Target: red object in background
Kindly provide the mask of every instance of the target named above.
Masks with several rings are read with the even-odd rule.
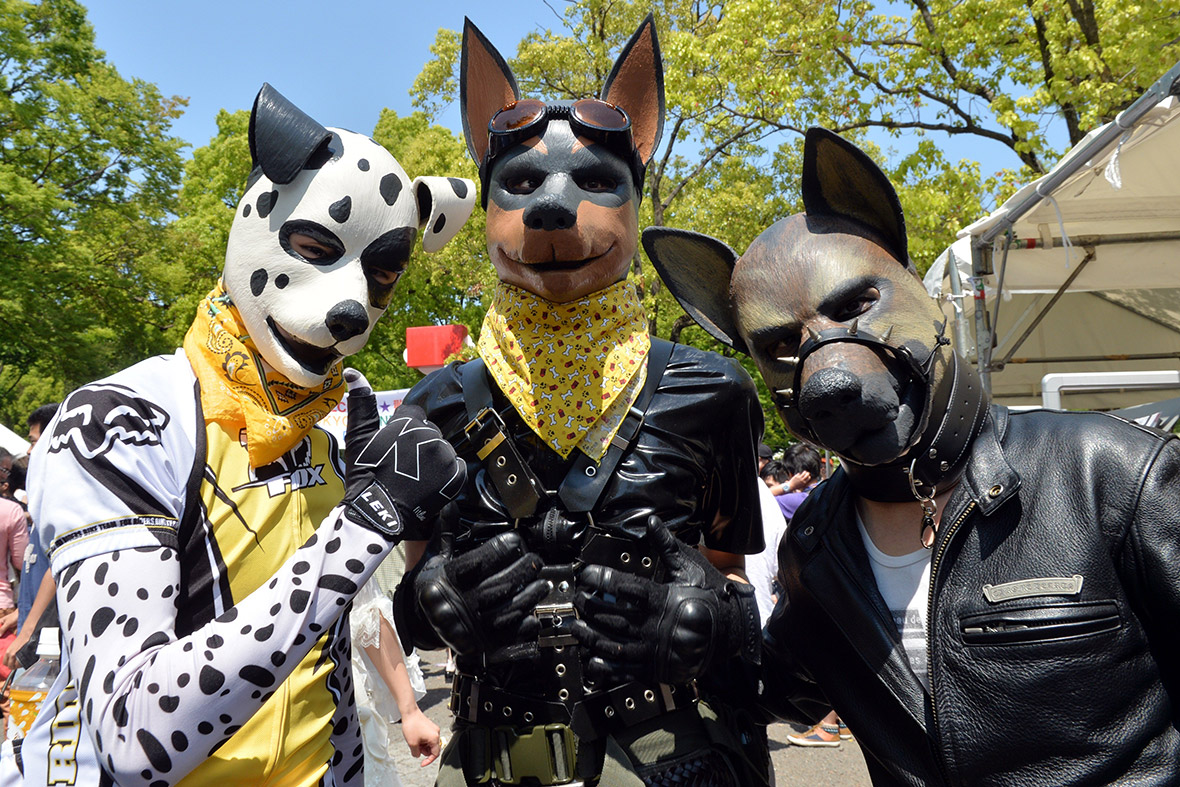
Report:
[[[468,334],[467,326],[453,325],[410,327],[406,328],[406,343],[405,360],[407,365],[424,373],[428,373],[442,367],[446,359],[460,350]]]

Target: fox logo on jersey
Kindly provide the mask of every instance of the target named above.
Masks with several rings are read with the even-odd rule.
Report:
[[[234,487],[232,491],[237,492],[249,488],[265,486],[271,498],[283,495],[290,491],[327,484],[323,476],[324,464],[312,464],[312,448],[310,439],[305,437],[291,450],[274,462],[259,468],[248,467],[250,482]],[[242,445],[246,446],[246,433],[243,429],[239,438]]]
[[[92,460],[105,454],[117,443],[139,446],[160,445],[162,433],[169,423],[169,415],[153,403],[133,395],[129,389],[118,385],[95,384],[75,391],[63,403],[50,439],[49,453],[58,453],[68,448],[80,461]]]

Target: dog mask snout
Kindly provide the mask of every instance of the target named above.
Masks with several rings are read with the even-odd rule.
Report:
[[[369,322],[366,310],[363,305],[353,299],[338,303],[330,309],[325,319],[325,324],[333,337],[338,342],[342,342],[364,333],[369,328]]]
[[[804,376],[798,399],[799,412],[822,443],[838,450],[846,448],[866,433],[877,431],[893,423],[898,417],[900,404],[897,380],[887,371],[867,372],[863,370],[856,371],[840,366],[824,366]]]
[[[821,369],[812,374],[800,391],[799,406],[801,413],[810,421],[825,420],[839,416],[859,403],[862,394],[860,378],[846,369],[830,367]]]
[[[523,215],[523,221],[526,227],[531,230],[549,231],[569,229],[575,225],[577,217],[576,210],[569,205],[567,200],[561,194],[547,194],[534,199],[526,208]]]

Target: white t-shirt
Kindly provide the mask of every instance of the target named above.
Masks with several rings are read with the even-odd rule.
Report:
[[[891,612],[901,637],[903,648],[912,670],[926,689],[930,690],[927,670],[926,625],[931,564],[931,550],[921,548],[909,554],[898,556],[887,555],[875,546],[858,515],[857,522],[859,531],[868,554],[878,589]]]
[[[759,480],[758,487],[765,547],[761,553],[746,556],[746,572],[750,582],[755,590],[755,597],[762,625],[765,626],[775,605],[772,586],[778,572],[778,546],[787,526],[786,520],[773,495],[765,484]]]

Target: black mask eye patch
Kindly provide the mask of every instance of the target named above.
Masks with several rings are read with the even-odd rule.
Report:
[[[281,248],[294,258],[318,266],[324,266],[333,264],[343,256],[345,248],[343,243],[333,232],[317,222],[299,219],[285,222],[279,230],[279,241]],[[316,259],[309,259],[302,255],[292,247],[290,239],[293,234],[300,234],[308,236],[318,243],[332,250],[333,253],[326,254]]]
[[[379,308],[387,307],[393,293],[393,284],[384,284],[376,280],[373,274],[377,271],[400,274],[404,269],[410,257],[410,253],[416,238],[417,230],[413,227],[403,227],[388,231],[370,243],[360,254],[361,265],[369,282],[370,301],[373,306]]]

